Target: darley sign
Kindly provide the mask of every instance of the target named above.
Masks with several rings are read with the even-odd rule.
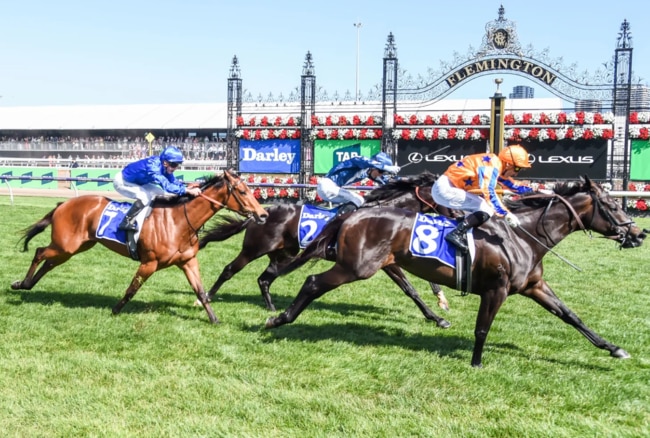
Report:
[[[260,173],[298,173],[300,168],[300,140],[291,140],[281,139],[254,141],[245,140],[241,139],[239,145],[239,170],[243,172]]]

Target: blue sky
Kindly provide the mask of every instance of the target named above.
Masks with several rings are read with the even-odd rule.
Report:
[[[519,42],[540,52],[547,49],[551,58],[561,58],[567,67],[576,64],[579,71],[593,72],[613,57],[621,23],[627,18],[632,30],[633,70],[647,84],[650,80],[650,2],[630,1],[600,1],[492,2],[484,0],[422,1],[283,1],[134,0],[82,1],[1,0],[3,21],[0,27],[0,106],[10,106],[226,102],[227,79],[233,55],[238,56],[245,90],[255,95],[287,95],[298,86],[306,53],[310,51],[314,59],[317,85],[332,93],[354,92],[356,84],[357,30],[352,23],[359,22],[359,88],[363,93],[381,82],[383,52],[389,32],[395,36],[399,65],[414,77],[427,75],[428,69],[438,70],[441,62],[453,61],[454,52],[462,54],[481,45],[486,23],[497,18],[499,6],[503,3],[506,18],[516,23]],[[449,98],[485,98],[495,93],[494,76],[477,79],[451,94]],[[503,76],[502,91],[507,95],[515,85],[532,85],[537,97],[552,97],[543,87],[518,76]]]

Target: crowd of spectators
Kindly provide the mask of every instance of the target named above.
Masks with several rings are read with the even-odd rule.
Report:
[[[226,141],[207,137],[158,137],[151,144],[142,137],[124,136],[84,137],[62,136],[39,136],[19,138],[0,136],[0,165],[7,166],[67,167],[100,168],[116,168],[152,154],[159,154],[167,145],[174,145],[181,149],[187,161],[202,162],[222,161],[226,159]],[[201,168],[203,165],[197,164],[189,167]]]
[[[135,160],[149,155],[151,149],[151,154],[156,154],[169,145],[174,145],[181,149],[188,160],[225,160],[226,142],[221,140],[212,139],[208,137],[158,137],[151,144],[142,137],[116,136],[92,137],[75,137],[67,136],[59,137],[49,136],[14,138],[3,136],[0,139],[0,151],[42,151],[47,152],[44,158],[55,157],[60,160],[62,156],[72,155],[79,159],[109,159],[115,157],[122,159]]]

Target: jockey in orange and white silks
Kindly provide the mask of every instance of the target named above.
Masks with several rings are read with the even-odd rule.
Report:
[[[505,218],[508,224],[514,228],[519,225],[519,219],[506,208],[496,191],[498,184],[518,194],[530,192],[530,188],[519,184],[512,179],[522,168],[530,168],[528,153],[524,148],[518,145],[513,145],[503,149],[498,155],[487,153],[470,155],[450,166],[447,170],[434,184],[432,190],[432,196],[435,202],[448,208],[473,212],[464,218],[453,232],[448,234],[445,238],[465,252],[468,246],[464,243],[465,232],[469,229],[480,225],[489,219],[494,213]],[[474,188],[478,193],[470,193]]]

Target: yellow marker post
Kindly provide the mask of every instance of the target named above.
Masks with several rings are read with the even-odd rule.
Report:
[[[145,135],[145,139],[149,144],[149,156],[153,155],[152,154],[152,143],[155,139],[155,137],[152,133],[148,133]]]

